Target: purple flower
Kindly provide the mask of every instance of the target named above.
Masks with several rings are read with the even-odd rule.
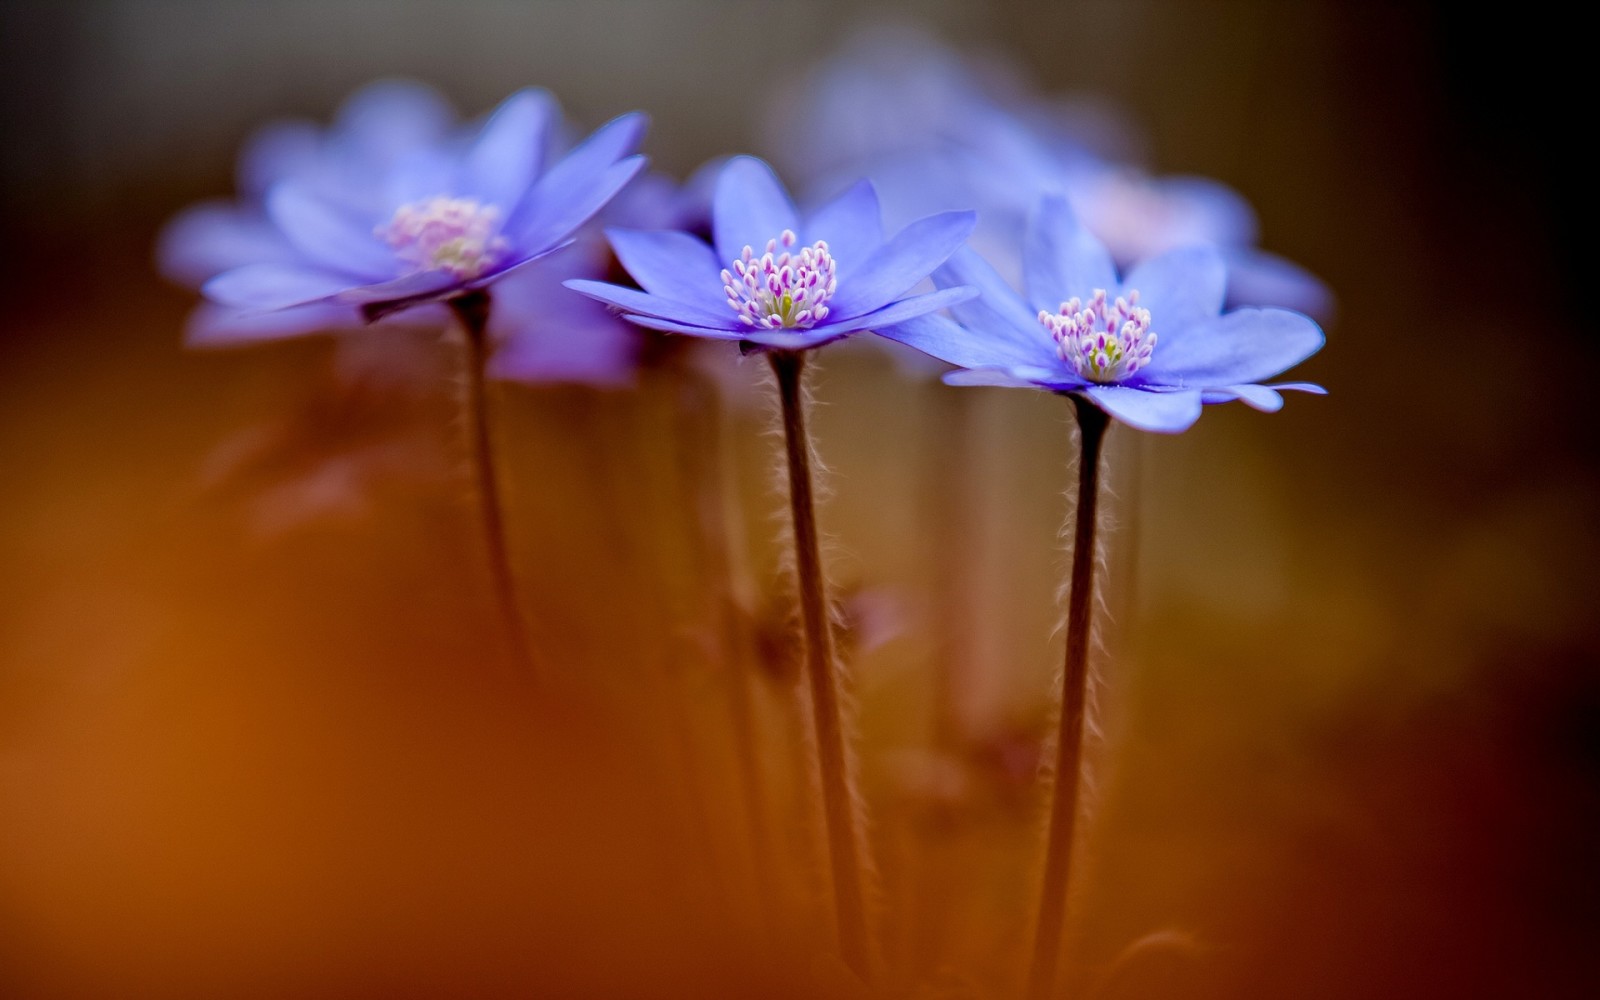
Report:
[[[1222,314],[1227,271],[1217,249],[1203,245],[1177,248],[1139,264],[1121,278],[1106,247],[1079,223],[1064,197],[1045,197],[1030,216],[1022,258],[1027,297],[1018,296],[975,252],[961,252],[934,275],[936,285],[971,285],[981,290],[980,298],[952,307],[957,322],[938,316],[923,316],[879,333],[962,368],[944,377],[949,384],[1018,386],[1086,396],[1116,419],[1142,430],[1172,433],[1187,429],[1200,415],[1202,404],[1239,400],[1266,412],[1282,408],[1281,389],[1324,393],[1310,383],[1259,384],[1317,352],[1325,340],[1317,324],[1302,314],[1275,308],[1246,308]]]
[[[803,218],[767,164],[752,157],[735,157],[719,174],[712,205],[713,247],[685,232],[614,229],[606,232],[620,261],[643,291],[594,281],[568,281],[568,287],[622,309],[628,320],[653,329],[784,350],[811,349],[855,332],[895,324],[970,298],[975,291],[954,287],[919,296],[908,294],[961,245],[975,222],[973,212],[949,212],[917,221],[886,241],[875,190],[864,181]]]
[[[552,154],[561,119],[553,98],[541,91],[527,90],[509,97],[473,135],[451,133],[435,96],[415,85],[389,84],[358,94],[326,136],[294,125],[267,133],[249,152],[241,187],[258,201],[231,210],[213,205],[180,217],[165,239],[161,254],[168,274],[190,281],[215,268],[201,288],[206,298],[227,311],[208,315],[196,334],[246,339],[290,335],[348,321],[356,310],[368,320],[415,305],[439,302],[482,287],[561,246],[641,169],[644,158],[631,155],[646,122],[638,113],[617,118],[558,161]]]

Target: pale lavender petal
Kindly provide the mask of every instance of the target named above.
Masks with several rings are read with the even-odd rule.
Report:
[[[740,256],[745,246],[752,246],[757,254],[762,252],[767,242],[778,237],[785,230],[800,230],[798,216],[790,197],[769,166],[761,160],[746,155],[730,159],[719,175],[713,201],[713,222],[714,242],[719,260],[729,262]]]
[[[1334,296],[1326,284],[1305,269],[1281,257],[1252,248],[1238,247],[1223,252],[1228,268],[1227,302],[1231,306],[1274,306],[1302,312],[1324,323],[1331,318],[1335,309]]]
[[[1056,348],[1051,334],[1038,320],[1037,314],[975,250],[963,246],[934,275],[935,283],[941,287],[963,285],[978,288],[979,296],[951,307],[956,319],[984,338],[1002,342],[1021,356],[1030,357],[1037,361],[1056,357]]]
[[[740,324],[732,309],[724,308],[720,311],[707,310],[691,304],[653,294],[593,280],[573,279],[565,282],[566,287],[576,292],[618,307],[630,313],[652,315],[687,325],[735,330]]]
[[[245,310],[203,302],[191,314],[185,326],[185,341],[188,346],[200,348],[230,347],[308,334],[358,328],[364,324],[355,309],[346,305],[322,301],[271,311]]]
[[[165,226],[159,237],[156,255],[161,273],[171,281],[196,288],[220,272],[253,263],[293,263],[299,259],[293,248],[267,219],[256,210],[221,202],[205,202],[186,209]]]
[[[433,88],[414,80],[387,79],[373,82],[355,92],[341,106],[331,131],[340,141],[343,155],[359,160],[365,167],[381,169],[390,165],[407,152],[440,142],[452,127],[454,112],[447,101]]]
[[[463,166],[462,191],[477,197],[482,203],[498,207],[504,220],[512,216],[540,173],[546,132],[558,111],[550,94],[544,90],[528,89],[512,95],[496,109],[468,151]]]
[[[236,182],[241,193],[256,198],[263,198],[272,185],[291,177],[309,175],[318,169],[322,140],[319,128],[311,122],[295,120],[274,122],[262,127],[247,139],[236,171]]]
[[[394,254],[374,233],[374,220],[354,218],[291,180],[276,186],[267,199],[267,210],[274,223],[305,260],[334,272],[349,275],[357,284],[384,280],[397,274],[398,265]]]
[[[1296,391],[1319,395],[1327,395],[1328,391],[1323,387],[1317,384],[1304,382],[1287,382],[1285,383],[1271,383],[1266,387],[1281,391]]]
[[[704,327],[688,323],[682,323],[650,315],[630,313],[624,313],[623,318],[637,325],[664,332],[677,333],[728,341],[744,341],[754,331]]]
[[[1203,399],[1207,404],[1237,400],[1242,401],[1253,408],[1265,412],[1275,412],[1283,407],[1283,399],[1274,389],[1258,385],[1236,385],[1204,390]]]
[[[684,232],[607,229],[606,235],[621,264],[639,285],[652,294],[697,306],[713,313],[730,312],[720,276],[721,266],[709,245]]]
[[[988,386],[1058,391],[1046,384],[1054,375],[1046,369],[1030,368],[1022,367],[965,369],[948,373],[942,378],[945,383],[954,386]]]
[[[644,168],[647,162],[645,157],[635,155],[606,167],[596,176],[577,177],[552,171],[530,196],[524,207],[534,206],[526,221],[516,232],[516,238],[522,246],[529,249],[546,247],[561,242],[597,213]]]
[[[837,331],[850,332],[870,330],[897,325],[915,317],[938,311],[976,296],[977,290],[962,285],[895,301],[871,313],[818,325],[811,330],[819,335]]]
[[[800,241],[807,244],[820,240],[827,241],[830,253],[836,263],[837,275],[842,279],[867,262],[885,240],[880,206],[876,191],[870,181],[861,180],[816,210],[803,224]]]
[[[1140,296],[1139,304],[1151,312],[1151,328],[1157,333],[1159,347],[1170,336],[1179,334],[1188,328],[1215,318],[1220,314],[1228,275],[1222,259],[1213,246],[1195,245],[1168,251],[1136,266],[1122,283],[1123,294],[1136,288]]]
[[[1112,290],[1118,287],[1117,276],[1109,252],[1076,219],[1064,196],[1053,195],[1042,198],[1030,216],[1025,237],[1024,256],[1024,279],[1027,301],[1036,310],[1057,311],[1061,303],[1073,297],[1088,299],[1096,289]]]
[[[1255,383],[1277,374],[1308,358],[1323,346],[1324,336],[1319,327],[1305,315],[1278,309],[1241,309],[1168,337],[1160,334],[1149,365],[1138,374],[1140,383],[1172,386],[1205,388]]]
[[[451,272],[435,270],[410,274],[389,281],[347,288],[338,293],[339,301],[366,307],[439,297],[464,287],[463,282]]]
[[[264,263],[247,265],[224,272],[206,282],[201,292],[214,302],[243,309],[262,310],[279,309],[330,298],[349,289],[349,278],[305,265]]]
[[[1176,433],[1187,429],[1199,418],[1202,407],[1202,393],[1198,389],[1158,392],[1123,386],[1109,385],[1092,385],[1082,390],[1112,417],[1136,429],[1162,433]]]
[[[538,182],[517,211],[507,222],[506,229],[525,243],[554,242],[563,238],[602,208],[644,165],[644,158],[630,155],[638,145],[649,120],[644,114],[632,113],[617,117],[604,125],[554,165]]]
[[[1013,343],[976,332],[940,315],[923,315],[892,326],[877,326],[874,331],[880,336],[915,348],[939,360],[965,368],[1007,367],[1017,365],[1036,365],[1040,359],[1037,352],[1019,350]]]
[[[932,216],[909,225],[892,239],[851,275],[848,283],[841,281],[837,293],[829,302],[830,309],[842,319],[859,316],[880,309],[911,289],[947,260],[969,236],[977,219],[974,212],[948,212]]]

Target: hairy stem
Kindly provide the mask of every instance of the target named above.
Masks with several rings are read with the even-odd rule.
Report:
[[[1066,910],[1081,764],[1081,748],[1086,699],[1087,665],[1093,598],[1100,455],[1109,417],[1086,398],[1072,395],[1079,429],[1078,487],[1069,593],[1061,710],[1058,733],[1054,782],[1038,918],[1027,993],[1030,1000],[1043,1000],[1051,994],[1055,980]]]
[[[535,673],[535,665],[519,605],[507,544],[489,424],[486,386],[487,334],[490,300],[486,291],[478,290],[451,299],[448,304],[463,328],[466,344],[466,431],[486,549],[498,607],[510,650],[523,677],[531,679]]]
[[[806,428],[801,385],[804,357],[800,352],[774,351],[769,355],[780,393],[787,463],[799,593],[806,650],[806,671],[811,695],[838,934],[843,960],[862,979],[870,977],[870,949],[857,825],[849,781],[829,608],[820,558],[812,489],[811,448]]]

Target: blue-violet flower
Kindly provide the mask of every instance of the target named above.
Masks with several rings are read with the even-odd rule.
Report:
[[[1317,352],[1325,339],[1311,318],[1289,310],[1248,308],[1222,314],[1227,273],[1221,256],[1213,246],[1183,246],[1142,262],[1120,279],[1108,249],[1078,222],[1064,196],[1047,196],[1037,205],[1028,222],[1023,257],[1026,300],[1010,288],[988,264],[970,250],[959,253],[933,275],[936,286],[976,286],[982,296],[951,308],[956,320],[926,315],[878,332],[961,368],[944,377],[947,384],[1019,386],[1086,396],[1113,417],[1138,429],[1177,433],[1195,423],[1203,404],[1239,400],[1265,412],[1280,409],[1283,388],[1323,394],[1323,388],[1309,383],[1259,384]]]
[[[756,158],[739,156],[729,161],[718,176],[712,207],[713,247],[686,232],[610,229],[607,233],[621,263],[643,290],[581,279],[567,282],[569,288],[622,309],[628,320],[653,329],[783,350],[811,349],[855,332],[893,325],[973,297],[977,291],[956,286],[921,295],[908,294],[959,247],[975,225],[973,212],[949,212],[919,220],[886,241],[876,191],[863,181],[803,218],[768,165]]]

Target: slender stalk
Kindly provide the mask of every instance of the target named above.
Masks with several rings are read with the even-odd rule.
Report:
[[[806,428],[801,385],[804,357],[800,352],[773,351],[770,358],[780,394],[787,461],[797,574],[806,650],[806,671],[811,695],[838,934],[843,960],[862,979],[870,978],[870,951],[857,824],[848,777],[831,623],[820,557],[812,491],[811,448]]]
[[[517,600],[517,593],[507,543],[489,425],[486,385],[487,335],[490,301],[487,291],[478,290],[451,299],[448,304],[463,328],[467,347],[465,416],[468,451],[472,465],[486,549],[498,607],[509,646],[523,678],[531,678],[535,672],[533,656]]]
[[[1053,990],[1064,925],[1075,824],[1077,815],[1082,735],[1086,701],[1087,663],[1093,598],[1100,455],[1109,417],[1091,402],[1077,395],[1069,396],[1076,410],[1081,450],[1078,465],[1078,487],[1071,568],[1061,710],[1058,733],[1054,783],[1039,912],[1027,993],[1030,1000],[1044,1000]]]

